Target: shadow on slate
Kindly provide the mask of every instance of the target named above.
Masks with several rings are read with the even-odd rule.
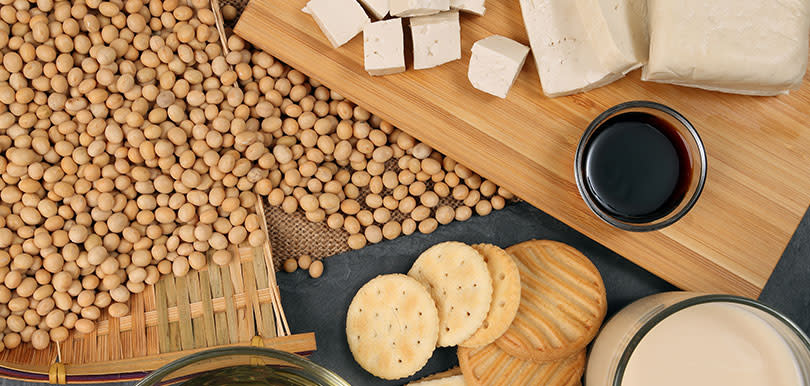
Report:
[[[453,240],[469,243],[491,243],[503,247],[533,239],[550,239],[564,242],[580,250],[593,261],[603,276],[607,290],[609,315],[636,299],[661,291],[676,290],[673,286],[649,273],[557,220],[525,203],[518,203],[484,217],[475,217],[465,222],[456,222],[440,227],[430,235],[416,234],[369,246],[361,250],[349,252],[326,259],[324,275],[318,279],[312,279],[302,270],[292,274],[279,273],[278,278],[284,309],[293,333],[315,331],[318,348],[309,359],[334,371],[353,385],[399,385],[457,365],[455,348],[439,348],[425,367],[413,377],[396,381],[384,381],[371,375],[356,364],[348,347],[345,335],[345,320],[348,307],[353,297],[362,285],[378,275],[392,273],[406,273],[419,254],[436,243]]]

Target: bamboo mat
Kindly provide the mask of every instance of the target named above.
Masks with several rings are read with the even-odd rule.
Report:
[[[0,366],[15,370],[37,373],[48,373],[54,363],[64,363],[67,375],[95,375],[150,371],[174,359],[208,348],[232,345],[259,345],[299,353],[309,353],[316,348],[313,334],[289,336],[290,332],[282,311],[274,306],[278,296],[269,244],[261,247],[234,247],[236,259],[228,265],[218,266],[209,261],[208,266],[200,271],[191,270],[186,276],[176,278],[172,275],[165,275],[155,286],[148,286],[144,292],[132,296],[130,300],[130,315],[115,319],[105,311],[97,324],[96,330],[88,335],[72,331],[70,337],[58,347],[54,344],[47,350],[38,351],[26,344],[15,349],[0,351]]]

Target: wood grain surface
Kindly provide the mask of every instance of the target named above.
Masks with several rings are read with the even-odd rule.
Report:
[[[310,16],[300,12],[307,0],[251,0],[234,32],[286,63],[316,79],[416,137],[517,194],[525,200],[655,274],[686,290],[730,293],[753,297],[760,293],[810,202],[810,87],[806,81],[801,90],[779,97],[747,97],[639,81],[639,71],[609,86],[583,94],[553,99],[543,96],[533,59],[528,61],[506,101],[475,90],[465,76],[473,42],[496,33],[529,44],[517,0],[489,0],[485,17],[462,15],[462,59],[434,69],[414,71],[410,62],[408,72],[384,77],[370,77],[363,69],[363,44],[361,35],[339,49],[333,49]],[[649,100],[667,104],[685,115],[697,128],[706,144],[709,160],[708,180],[702,196],[693,210],[679,222],[663,230],[640,234],[616,230],[593,215],[578,194],[574,178],[574,154],[579,138],[590,121],[607,108],[629,100]]]

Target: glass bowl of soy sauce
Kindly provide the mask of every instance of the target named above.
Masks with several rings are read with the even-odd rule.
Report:
[[[244,386],[350,386],[350,384],[334,373],[298,355],[268,348],[249,346],[229,346],[198,352],[171,362],[156,370],[140,381],[136,386],[179,385],[184,386],[217,386],[221,385]]]
[[[671,225],[686,215],[698,200],[705,184],[707,171],[707,159],[705,147],[695,127],[681,114],[665,105],[648,101],[631,101],[612,107],[593,120],[584,133],[576,151],[575,166],[575,175],[578,188],[582,197],[591,210],[604,221],[620,229],[638,232],[654,231]]]

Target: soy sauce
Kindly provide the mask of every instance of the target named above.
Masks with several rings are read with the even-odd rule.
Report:
[[[587,187],[601,209],[619,219],[633,223],[645,223],[664,217],[675,209],[682,201],[689,186],[692,170],[691,158],[686,144],[672,124],[656,116],[640,112],[631,112],[618,115],[604,122],[595,132],[585,152],[584,172]]]

